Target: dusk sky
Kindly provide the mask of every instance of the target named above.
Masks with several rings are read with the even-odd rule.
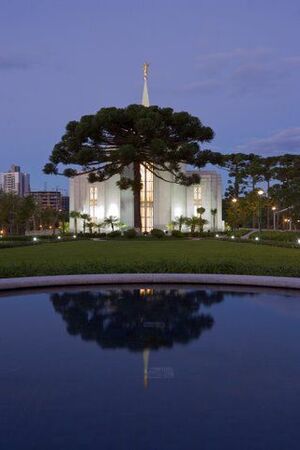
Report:
[[[300,153],[300,0],[153,0],[147,1],[123,0],[0,0],[0,118],[1,154],[0,171],[6,171],[13,162],[31,174],[32,189],[43,188],[46,181],[48,189],[68,185],[63,178],[43,175],[41,171],[54,145],[60,138],[67,122],[98,110],[104,106],[123,106],[141,101],[142,85],[142,65],[144,61],[150,62],[149,90],[151,103],[193,113],[215,130],[216,137],[210,147],[225,152],[235,151],[256,152],[263,154]]]

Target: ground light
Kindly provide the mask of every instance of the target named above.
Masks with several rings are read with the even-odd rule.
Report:
[[[33,237],[33,242],[37,242],[38,238],[37,240],[37,237]]]
[[[219,238],[219,234],[216,234],[215,237],[218,238]]]
[[[60,240],[61,238],[61,236],[58,236],[57,239]]]
[[[298,244],[300,244],[300,239],[297,239]]]
[[[78,237],[75,235],[73,235],[73,238],[76,239]]]
[[[259,237],[257,235],[255,238],[256,241],[259,241]]]
[[[232,234],[231,239],[235,239],[235,236],[233,235]]]

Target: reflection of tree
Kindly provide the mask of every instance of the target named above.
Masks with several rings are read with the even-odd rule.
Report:
[[[145,349],[157,349],[161,347],[171,347],[176,343],[186,344],[191,340],[199,338],[202,332],[209,329],[213,326],[213,318],[208,314],[200,312],[201,306],[209,307],[214,303],[223,301],[223,293],[209,290],[146,289],[129,289],[127,290],[106,290],[95,292],[67,292],[60,294],[51,294],[51,300],[56,312],[61,314],[67,325],[67,332],[72,335],[80,335],[82,339],[89,341],[95,341],[103,348],[127,348],[133,351],[141,351]]]

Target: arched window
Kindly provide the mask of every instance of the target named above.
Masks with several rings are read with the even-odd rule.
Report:
[[[96,219],[96,211],[98,196],[98,191],[97,187],[93,186],[91,187],[90,188],[89,197],[90,215],[91,216],[93,221]]]
[[[193,207],[194,215],[197,215],[197,209],[201,207],[202,205],[202,197],[201,186],[199,185],[195,185],[193,189],[194,189],[193,194]]]

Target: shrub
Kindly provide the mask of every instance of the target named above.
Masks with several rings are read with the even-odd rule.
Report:
[[[288,231],[273,231],[269,230],[271,231],[262,231],[259,235],[258,231],[257,233],[253,233],[250,237],[250,239],[255,239],[257,236],[261,238],[261,240],[265,240],[281,242],[288,242],[295,243],[300,237],[300,232]]]
[[[165,236],[165,234],[163,230],[154,228],[154,229],[151,230],[151,235],[156,238],[164,238]]]
[[[184,233],[178,230],[172,230],[172,236],[178,238],[182,238],[184,237]]]
[[[129,229],[125,231],[124,232],[124,236],[127,238],[131,239],[136,238],[137,234],[136,230],[134,228],[130,228],[132,229]]]
[[[110,238],[116,238],[121,237],[121,231],[117,230],[115,231],[113,231],[107,234],[107,237]]]
[[[1,241],[7,241],[7,242],[11,241],[15,242],[20,241],[24,242],[27,241],[32,241],[33,236],[17,235],[19,236],[10,235],[6,235],[2,237],[1,236]]]

